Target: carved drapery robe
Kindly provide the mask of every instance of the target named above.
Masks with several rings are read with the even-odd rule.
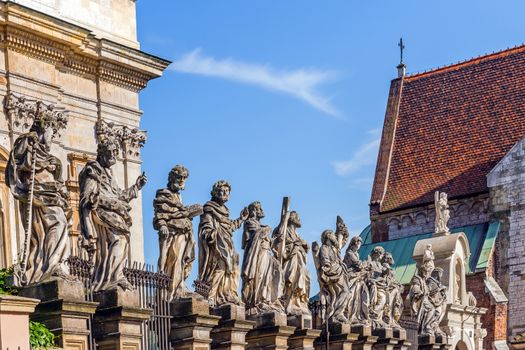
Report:
[[[317,268],[320,291],[326,297],[327,311],[327,318],[333,322],[347,323],[347,313],[349,298],[347,276],[339,251],[335,246],[323,244],[319,249],[318,258],[319,265]]]
[[[348,249],[345,255],[344,262],[347,267],[348,275],[348,280],[350,300],[348,308],[348,312],[349,320],[352,325],[370,325],[369,311],[370,301],[370,296],[367,284],[367,275],[366,264],[359,260],[359,254],[355,251]]]
[[[231,220],[229,216],[229,212],[228,208],[213,201],[208,201],[203,208],[203,213],[200,218],[198,237],[199,241],[199,280],[208,284],[210,288],[208,295],[208,300],[212,306],[218,306],[229,303],[240,305],[242,303],[237,293],[239,277],[240,277],[239,256],[234,247],[232,238],[233,232],[239,228],[241,224],[240,219]]]
[[[139,189],[134,185],[125,190],[119,188],[110,169],[102,167],[97,161],[89,161],[79,175],[80,191],[80,208],[81,230],[85,238],[91,241],[96,240],[95,267],[93,278],[93,291],[100,291],[112,289],[118,286],[125,289],[130,286],[124,274],[124,269],[127,265],[130,252],[130,228],[133,222],[129,213],[131,209],[129,202],[138,196]]]
[[[442,335],[443,333],[439,328],[439,324],[443,316],[443,307],[446,298],[444,294],[445,288],[438,281],[430,282],[431,278],[425,279],[418,274],[416,274],[412,280],[408,298],[411,308],[412,315],[416,317],[419,327],[418,331],[420,335]]]
[[[388,264],[384,264],[385,277],[386,285],[387,307],[383,315],[383,320],[389,327],[394,328],[399,328],[401,327],[398,321],[401,317],[404,305],[403,304],[402,293],[404,288],[395,278],[392,266]]]
[[[290,315],[311,315],[308,306],[310,287],[310,274],[307,265],[307,257],[308,245],[298,234],[294,226],[287,226],[286,237],[283,258],[282,256],[283,266],[282,265],[284,289],[285,305],[286,313]],[[276,258],[280,260],[282,239],[279,228],[276,228],[273,233],[274,243],[274,250],[276,253]]]
[[[32,211],[31,234],[27,253],[28,257],[25,276],[27,284],[33,284],[46,281],[55,276],[65,276],[68,271],[65,261],[70,255],[70,241],[68,235],[68,227],[72,212],[67,201],[67,191],[61,176],[62,172],[62,164],[58,158],[50,154],[47,146],[37,141],[37,133],[31,132],[21,136],[15,141],[6,170],[6,182],[15,198],[18,199],[22,223],[27,231],[27,226],[32,167],[34,154],[35,167],[34,190],[32,205]]]
[[[169,232],[167,237],[159,236],[160,254],[158,262],[158,269],[171,277],[172,283],[169,293],[169,300],[190,294],[185,282],[191,270],[191,266],[195,258],[195,241],[193,237],[193,227],[192,222],[187,216],[183,209],[182,200],[180,193],[175,193],[166,188],[157,191],[153,204],[155,213],[154,216],[154,229],[159,230],[163,226],[167,227]]]
[[[388,301],[387,290],[388,286],[385,277],[385,272],[383,264],[379,261],[374,260],[369,257],[367,263],[370,267],[370,272],[368,281],[370,297],[370,317],[373,328],[379,328],[386,327],[386,324],[383,319],[386,305]]]
[[[248,315],[256,315],[262,312],[271,310],[284,311],[279,299],[281,297],[283,288],[282,283],[282,276],[280,262],[273,256],[272,251],[271,228],[265,225],[261,225],[258,220],[251,218],[244,223],[244,227],[242,247],[244,250],[244,255],[242,269],[242,297],[246,307],[246,311]]]

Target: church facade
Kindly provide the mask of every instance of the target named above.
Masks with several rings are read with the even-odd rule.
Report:
[[[477,306],[489,309],[482,321],[487,330],[487,335],[482,334],[485,349],[507,349],[507,344],[521,341],[520,335],[525,329],[525,305],[522,301],[525,295],[525,236],[523,208],[525,203],[523,175],[524,166],[525,108],[525,46],[520,46],[414,75],[404,75],[404,69],[399,69],[399,76],[391,82],[370,204],[371,225],[361,233],[364,243],[363,255],[377,244],[392,252],[396,261],[396,278],[406,285],[414,273],[416,266],[410,255],[417,241],[431,236],[435,223],[434,192],[447,192],[450,206],[450,227],[453,232],[464,232],[468,238],[471,252],[468,264],[467,290],[472,291]]]
[[[139,128],[142,112],[139,107],[139,93],[147,84],[149,80],[159,77],[170,62],[141,51],[137,40],[135,6],[135,0],[120,0],[100,2],[75,0],[62,1],[38,0],[19,0],[17,1],[0,1],[0,98],[4,106],[0,111],[0,267],[11,266],[16,259],[24,234],[17,206],[6,185],[4,173],[10,151],[17,136],[28,131],[32,123],[32,113],[38,105],[63,114],[68,123],[66,128],[52,146],[52,152],[58,155],[64,165],[62,173],[70,193],[70,204],[74,211],[71,235],[73,254],[77,254],[81,243],[78,210],[79,187],[78,174],[86,162],[95,157],[98,138],[107,133],[116,135],[121,145],[121,150],[115,170],[120,187],[127,188],[141,173],[140,149],[146,141],[146,133]],[[133,202],[131,214],[133,218],[131,249],[132,260],[143,261],[142,203],[140,199]]]

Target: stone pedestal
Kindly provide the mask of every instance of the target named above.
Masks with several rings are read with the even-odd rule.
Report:
[[[328,338],[329,346],[330,350],[351,350],[354,344],[358,339],[358,334],[352,332],[350,324],[329,324],[329,333],[327,338],[327,335],[324,327],[319,340],[315,344],[315,350],[326,350],[326,345],[327,339]]]
[[[26,350],[30,350],[29,337],[29,314],[33,312],[39,300],[31,298],[27,298],[18,296],[4,295],[0,295],[0,349]]]
[[[213,328],[219,324],[220,316],[210,315],[209,306],[208,302],[199,296],[193,295],[193,296],[179,299],[171,303],[170,307],[173,318],[171,326],[170,339],[173,349],[188,350],[203,350],[210,349],[212,340],[210,334]]]
[[[85,301],[84,290],[83,284],[79,281],[70,281],[58,279],[53,281],[41,283],[23,288],[20,292],[21,296],[40,299],[41,301],[37,306],[34,313],[31,316],[31,320],[42,323],[56,335],[58,346],[67,349],[89,349],[90,323],[91,315],[95,313],[97,303]]]
[[[292,316],[288,316],[287,319],[288,326],[294,327],[295,329],[294,333],[289,337],[288,342],[288,350],[314,350],[314,343],[315,339],[319,337],[322,331],[316,329],[312,329],[312,317],[309,315],[294,315]]]
[[[380,328],[372,330],[372,335],[377,336],[377,342],[373,346],[373,350],[393,350],[399,343],[398,339],[394,337],[394,330],[391,328]]]
[[[407,339],[407,333],[405,329],[396,328],[394,329],[393,330],[393,335],[395,340],[396,338],[398,342],[393,349],[398,350],[406,350],[410,347],[412,343]]]
[[[437,337],[426,335],[423,336],[419,336],[418,339],[418,350],[447,350],[451,347],[450,346],[447,342],[448,341],[440,336]]]
[[[228,304],[213,309],[212,313],[221,318],[217,326],[212,329],[211,336],[212,340],[211,347],[213,349],[230,350],[244,350],[246,345],[246,333],[254,328],[255,322],[251,321],[245,319],[245,310],[244,306]]]
[[[287,317],[285,314],[276,312],[268,312],[252,318],[256,323],[256,327],[246,335],[247,344],[246,349],[267,349],[284,350],[288,349],[288,338],[294,333],[295,328],[287,325]]]
[[[94,316],[93,327],[93,334],[99,350],[141,350],[143,337],[142,330],[142,323],[149,319],[152,312],[150,309],[139,308],[139,295],[137,290],[128,291],[124,291],[119,288],[107,291],[95,293],[94,300],[100,303]]]
[[[352,344],[352,350],[371,350],[373,346],[377,341],[378,337],[372,334],[372,330],[371,326],[366,326],[361,325],[361,326],[351,326],[351,332],[357,334],[358,338],[355,343]]]

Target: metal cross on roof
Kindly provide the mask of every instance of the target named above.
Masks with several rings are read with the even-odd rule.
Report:
[[[398,44],[398,45],[400,48],[400,65],[404,64],[403,63],[403,51],[405,47],[403,43],[403,39],[401,37]]]

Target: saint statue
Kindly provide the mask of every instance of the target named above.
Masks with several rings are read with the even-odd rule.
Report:
[[[401,328],[399,323],[403,310],[403,302],[402,295],[404,288],[395,278],[393,269],[394,261],[392,254],[388,252],[385,252],[382,259],[384,273],[383,273],[386,284],[385,290],[386,294],[386,306],[383,315],[383,321],[391,328]]]
[[[444,316],[444,312],[446,307],[446,296],[447,288],[442,284],[441,279],[443,270],[438,267],[431,269],[429,264],[421,264],[418,268],[416,275],[412,279],[409,293],[407,298],[410,305],[412,316],[416,318],[419,326],[418,329],[419,335],[444,336],[444,332],[439,328],[439,324]]]
[[[186,181],[189,174],[188,170],[182,165],[177,165],[171,169],[168,178],[168,183],[166,188],[158,190],[155,198],[153,202],[154,210],[154,218],[153,223],[154,229],[158,231],[159,237],[160,252],[158,262],[158,270],[163,272],[171,278],[172,283],[169,289],[169,300],[190,295],[191,293],[187,287],[185,281],[189,275],[193,261],[195,260],[195,241],[193,235],[193,226],[192,221],[193,217],[202,214],[202,207],[198,204],[190,206],[183,206],[181,193],[185,188]]]
[[[127,267],[130,253],[130,228],[132,224],[132,219],[129,213],[131,209],[129,203],[132,199],[137,198],[139,192],[146,183],[147,179],[144,173],[138,177],[135,184],[125,190],[119,188],[110,168],[117,162],[117,156],[119,149],[118,143],[113,138],[102,137],[98,144],[96,161],[89,161],[79,175],[80,195],[79,208],[80,212],[81,230],[85,239],[89,242],[90,248],[95,254],[95,269],[93,277],[93,291],[104,291],[119,287],[125,290],[133,288],[124,275],[124,268]]]
[[[260,202],[253,202],[248,207],[249,215],[248,219],[244,222],[244,229],[242,243],[242,248],[244,252],[242,268],[242,298],[246,308],[247,315],[254,316],[269,311],[284,311],[283,307],[279,299],[282,295],[282,277],[280,264],[272,252],[272,241],[271,234],[272,230],[269,226],[261,224],[260,220],[265,216]]]
[[[349,293],[346,267],[341,258],[341,248],[338,243],[344,240],[346,228],[338,225],[338,231],[326,230],[322,233],[321,240],[322,244],[320,248],[318,243],[314,242],[312,246],[312,251],[314,258],[314,263],[316,268],[320,290],[321,298],[326,301],[326,317],[329,323],[347,323],[348,319],[347,315],[349,299]]]
[[[370,271],[368,281],[370,296],[370,317],[373,328],[383,328],[387,326],[383,319],[385,310],[387,303],[387,293],[386,291],[388,286],[385,274],[385,267],[383,263],[383,259],[385,252],[384,248],[380,246],[376,246],[372,250],[369,255],[367,262]]]
[[[240,277],[239,256],[234,247],[232,235],[248,217],[248,209],[244,207],[239,218],[235,220],[230,220],[229,210],[225,205],[230,195],[231,187],[228,182],[221,180],[214,183],[211,193],[211,200],[206,203],[203,208],[203,213],[200,218],[198,233],[199,245],[199,280],[209,286],[208,299],[212,306],[219,306],[227,303],[242,305],[242,302],[237,293],[239,277]]]
[[[53,112],[52,107],[46,106],[42,103],[37,103],[33,123],[28,133],[19,136],[15,141],[9,159],[5,174],[6,182],[14,196],[18,201],[22,223],[25,231],[24,244],[19,258],[20,264],[15,272],[16,284],[21,286],[34,284],[47,281],[57,277],[64,278],[68,276],[69,272],[65,262],[70,253],[70,242],[68,234],[72,212],[68,202],[68,192],[62,177],[62,163],[58,158],[50,153],[52,141],[60,128],[65,126],[66,121],[62,115]]]
[[[311,315],[308,306],[310,287],[310,274],[307,265],[307,255],[309,248],[308,243],[298,235],[297,229],[301,227],[301,223],[300,218],[297,212],[291,211],[286,221],[282,219],[280,225],[273,231],[274,245],[274,249],[276,256],[280,261],[282,266],[284,286],[284,302],[287,315]]]
[[[448,223],[450,216],[448,201],[447,195],[445,192],[441,192],[435,191],[435,208],[436,212],[435,217],[435,234],[449,234],[450,232],[448,227]]]
[[[369,325],[370,323],[369,313],[370,301],[370,296],[367,284],[368,274],[368,267],[366,263],[360,260],[358,252],[362,244],[362,240],[360,236],[356,236],[351,239],[345,255],[344,262],[347,268],[348,274],[348,281],[350,298],[348,313],[351,325]]]

